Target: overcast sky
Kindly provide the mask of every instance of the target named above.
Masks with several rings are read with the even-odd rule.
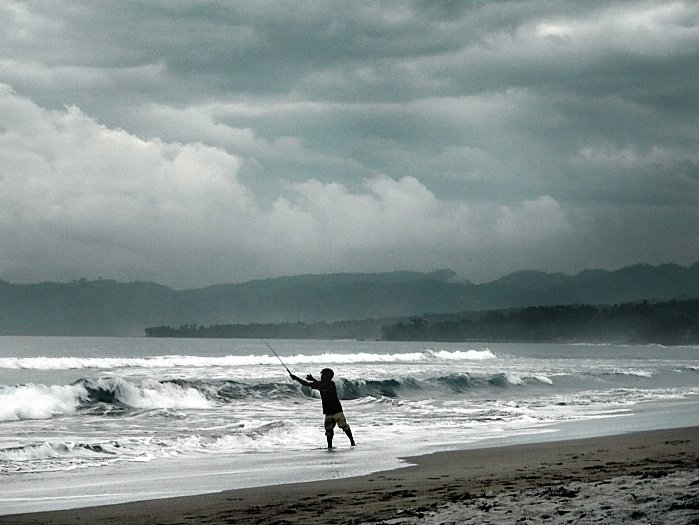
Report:
[[[104,277],[123,281],[150,280],[179,288],[303,273],[450,269],[478,283],[521,269],[575,273],[587,268],[615,269],[633,263],[699,262],[699,4],[695,1],[410,2],[165,0],[113,1],[3,0],[0,4],[0,279],[18,283]]]

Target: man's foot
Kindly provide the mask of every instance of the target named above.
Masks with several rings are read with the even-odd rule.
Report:
[[[349,439],[352,447],[356,446],[351,430],[349,426],[347,426],[344,430],[345,433]]]

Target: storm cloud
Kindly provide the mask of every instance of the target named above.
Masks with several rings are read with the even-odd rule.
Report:
[[[123,280],[150,280],[182,288],[300,273],[450,268],[477,282],[520,269],[573,272],[592,267],[614,268],[639,262],[688,264],[699,260],[699,10],[696,2],[214,2],[182,2],[2,2],[0,14],[0,278],[15,282],[105,277]]]

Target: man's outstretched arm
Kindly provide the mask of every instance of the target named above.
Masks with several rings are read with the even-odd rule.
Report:
[[[295,375],[291,373],[290,372],[290,377],[294,380],[305,386],[311,387],[311,383],[308,381],[302,379]],[[312,380],[312,377],[310,375],[306,377],[311,377]]]

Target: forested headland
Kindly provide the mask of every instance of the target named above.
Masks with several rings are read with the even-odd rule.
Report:
[[[416,316],[400,320],[373,320],[318,323],[238,324],[204,326],[183,325],[178,328],[163,326],[146,328],[147,337],[277,338],[318,338],[327,339],[350,338],[379,338],[383,340],[405,341],[562,342],[656,343],[670,345],[699,343],[699,300],[674,300],[667,302],[641,302],[610,305],[568,305],[540,306],[511,309]]]

